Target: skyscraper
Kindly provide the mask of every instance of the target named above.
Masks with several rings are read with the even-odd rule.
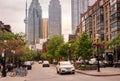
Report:
[[[49,14],[48,27],[48,37],[51,37],[55,35],[61,35],[61,5],[59,0],[51,0],[49,6]]]
[[[89,0],[71,0],[71,7],[72,11],[71,9],[72,13],[72,32],[74,35],[75,31],[75,30],[80,23],[80,15],[87,10],[87,9],[89,5]]]
[[[32,0],[32,4],[31,2],[28,13],[28,18],[26,19],[27,21],[26,25],[27,23],[26,28],[26,33],[27,37],[28,45],[32,45],[36,44],[36,41],[40,39],[38,38],[42,38],[42,10],[40,5],[38,1],[39,0]]]
[[[47,37],[48,33],[47,35],[48,31],[47,33],[48,29],[48,19],[47,18],[43,18],[42,21],[42,27],[43,37],[44,39],[47,38]]]

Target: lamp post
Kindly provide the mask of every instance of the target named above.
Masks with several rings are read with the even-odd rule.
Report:
[[[99,61],[99,57],[98,46],[100,45],[97,45],[97,62],[98,60],[97,65],[97,71],[100,72],[100,66]],[[98,34],[96,34],[96,38],[97,42],[97,44],[100,36],[99,34]]]
[[[97,72],[100,72],[100,67],[99,60],[100,60],[99,56],[98,47],[101,46],[101,43],[98,42],[100,35],[98,34],[96,34],[96,40],[97,42],[92,44],[95,46],[96,46],[97,58]]]
[[[6,47],[4,47],[2,54],[3,61],[2,62],[3,67],[2,72],[2,77],[6,77]],[[4,44],[8,41],[4,40]]]
[[[11,51],[13,54],[13,63],[14,65],[14,60],[15,50],[11,50]]]

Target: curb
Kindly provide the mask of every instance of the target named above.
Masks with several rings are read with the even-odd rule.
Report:
[[[112,74],[104,75],[94,74],[90,74],[78,71],[75,72],[79,73],[90,76],[95,76],[100,77],[113,76],[120,76],[120,74]]]
[[[75,72],[86,75],[91,76],[101,77],[114,76],[120,76],[120,74],[110,74],[106,75],[98,74],[90,74],[83,72],[79,71],[81,70],[76,69]],[[52,64],[53,68],[54,67],[56,66]],[[77,71],[76,72],[76,70],[77,70]]]

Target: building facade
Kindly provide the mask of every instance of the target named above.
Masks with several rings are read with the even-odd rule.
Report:
[[[43,39],[47,38],[48,36],[48,19],[47,18],[43,18],[42,21],[42,33],[43,31],[42,36],[43,34]]]
[[[110,25],[111,35],[110,39],[113,39],[119,32],[120,34],[120,0],[110,0],[110,13],[111,11],[110,18]]]
[[[61,37],[61,30],[62,32],[61,25],[61,5],[59,0],[51,0],[49,6],[49,13],[48,26],[48,38],[53,36],[56,35],[60,35]]]
[[[100,35],[100,38],[101,40],[106,42],[112,40],[120,31],[120,8],[119,10],[120,6],[119,8],[120,2],[120,0],[97,0],[93,5],[88,8],[88,10],[81,15],[81,21],[79,26],[80,28],[80,30],[83,30],[79,33],[86,32],[87,32],[90,37],[94,42],[95,39],[95,35],[98,34]]]
[[[80,34],[83,32],[86,32],[93,41],[94,42],[98,40],[96,40],[96,36],[98,33],[100,37],[99,40],[101,41],[108,42],[110,41],[117,36],[120,32],[120,0],[97,0],[93,5],[88,8],[88,10],[81,15],[81,21],[78,28],[79,28]],[[106,53],[109,59],[112,59],[112,55],[113,57],[114,55],[116,60],[117,58],[116,62],[119,58],[120,60],[120,52],[118,49],[117,52],[113,55],[108,53],[113,51],[106,51]],[[109,47],[105,46],[106,49],[109,49]]]
[[[89,0],[71,0],[71,4],[72,18],[72,33],[75,34],[75,31],[77,27],[80,23],[80,19],[81,15],[79,15],[86,11],[89,5]]]
[[[32,45],[36,44],[36,41],[40,39],[41,37],[42,39],[42,10],[39,2],[37,1],[39,0],[32,0],[32,1],[29,8],[27,21],[26,25],[27,23],[26,27],[27,25],[26,29],[26,33],[27,37],[28,45]]]

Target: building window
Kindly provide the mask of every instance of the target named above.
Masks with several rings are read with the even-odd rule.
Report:
[[[115,23],[112,23],[110,27],[112,28],[110,29],[117,27],[117,22],[113,22]]]

